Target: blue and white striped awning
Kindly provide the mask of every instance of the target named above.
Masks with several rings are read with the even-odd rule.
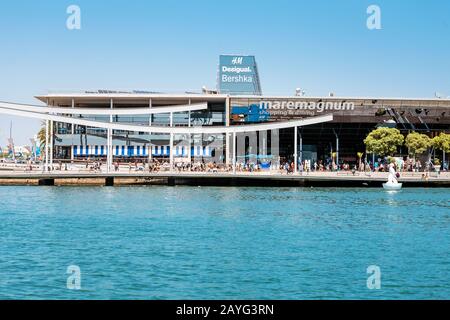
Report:
[[[212,151],[210,147],[206,146],[207,147],[197,146],[191,146],[191,156],[198,157],[211,157],[212,155]]]
[[[113,146],[113,155],[116,156],[126,157],[133,156],[145,156],[143,157],[149,156],[150,146]],[[107,146],[81,146],[77,145],[73,147],[73,156],[106,156],[108,152]],[[212,150],[209,146],[204,147],[200,146],[191,146],[191,157],[212,157]],[[152,156],[170,156],[170,146],[151,146]],[[188,157],[188,146],[174,146],[174,157]]]
[[[170,156],[170,147],[168,146],[152,146],[152,156]]]
[[[116,156],[148,156],[148,147],[140,146],[113,146],[113,155]]]
[[[89,155],[96,156],[106,156],[107,154],[107,147],[105,146],[73,146],[73,155],[76,156],[85,156]]]

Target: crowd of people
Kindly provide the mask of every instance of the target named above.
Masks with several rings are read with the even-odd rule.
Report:
[[[433,172],[448,171],[448,163],[444,161],[443,166],[430,160],[423,162],[420,160],[408,157],[402,158],[396,158],[386,157],[356,162],[341,161],[338,166],[334,160],[329,159],[325,161],[321,160],[305,160],[298,163],[297,168],[298,173],[321,172],[388,172],[390,163],[395,163],[397,172]],[[172,169],[168,158],[154,158],[150,160],[145,160],[117,161],[113,162],[113,169],[117,172],[128,169],[129,172],[137,171],[153,173],[169,171],[182,172],[232,172],[234,169],[232,164],[218,163],[208,159],[195,159],[191,162],[186,159],[175,159]],[[293,174],[295,171],[295,165],[293,159],[283,159],[281,158],[276,161],[265,161],[267,162],[249,160],[243,161],[241,160],[236,162],[236,172],[277,172],[283,174]],[[73,162],[75,161],[67,162],[58,161],[49,167],[49,171],[64,171],[83,168],[91,172],[102,172],[106,166],[103,161],[96,159],[92,160],[88,158],[81,161]],[[26,165],[27,170],[33,170],[33,163],[29,160]]]
[[[408,157],[404,159],[394,158],[395,160],[396,170],[402,172],[433,172],[448,171],[448,163],[445,162],[441,167],[441,163],[435,163],[430,159],[423,162],[419,160],[414,160],[416,159]],[[369,162],[368,165],[371,171],[378,172],[385,172],[389,170],[388,166],[391,161],[388,157],[384,159],[378,159],[373,163]]]

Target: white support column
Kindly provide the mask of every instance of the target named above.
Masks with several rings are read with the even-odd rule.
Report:
[[[50,165],[52,169],[53,167],[54,149],[54,122],[52,121],[50,121],[50,134],[49,138],[50,142]]]
[[[73,136],[75,132],[74,127],[76,126],[73,124],[71,124],[72,143],[71,152],[71,159],[72,163],[74,160],[74,156],[73,152],[74,148],[73,139],[74,137]],[[73,98],[71,101],[71,106],[73,110],[75,107],[75,101]],[[74,117],[74,115],[71,116]]]
[[[109,154],[111,154],[110,159],[110,168],[112,168],[114,156],[114,152],[113,148],[114,150],[113,139],[113,131],[111,128],[110,137],[110,149],[111,153]]]
[[[106,172],[109,173],[110,171],[109,161],[110,147],[110,143],[109,136],[110,130],[108,129],[106,129],[107,134],[106,149]]]
[[[174,167],[174,134],[172,133],[170,133],[170,170],[172,171]],[[170,127],[173,127],[173,112],[170,112]]]
[[[192,145],[191,138],[191,134],[188,134],[188,140],[187,138],[188,144],[188,155],[189,167],[189,171],[191,171],[191,167],[192,163],[191,164],[192,159],[191,150],[191,143]]]
[[[172,133],[170,133],[170,171],[174,170],[173,169],[173,166],[174,162],[173,164],[174,156],[173,158],[174,152],[173,153],[174,145],[173,147],[174,142],[174,134]]]
[[[107,129],[107,172],[111,172],[113,160],[113,133],[112,129]],[[110,109],[113,109],[114,105],[113,99],[111,97],[110,102]],[[114,122],[113,121],[113,116],[111,113],[110,118],[110,123]]]
[[[339,139],[337,135],[336,136],[336,161],[337,171],[339,171]]]
[[[106,166],[107,172],[108,174],[111,170],[111,163],[112,165],[111,158],[111,150],[112,152],[111,143],[111,132],[112,130],[108,128],[107,131],[107,161]]]
[[[110,170],[112,169],[113,165],[114,150],[112,149],[114,148],[113,143],[113,131],[114,130],[110,129]]]
[[[46,120],[45,123],[46,123],[45,132],[45,152],[44,171],[46,172],[48,171],[49,155],[49,120]]]
[[[113,100],[111,97],[110,102],[110,109],[113,109],[114,103],[113,105]],[[110,121],[112,124],[113,120],[113,116],[114,115],[110,114]]]
[[[296,125],[294,128],[295,132],[294,130],[294,171],[295,175],[297,173],[298,165],[298,157],[297,153],[298,143],[298,128]]]
[[[236,174],[236,143],[237,145],[236,140],[236,133],[234,130],[233,135],[233,174]]]
[[[191,112],[189,109],[188,114],[188,127],[191,127]],[[189,99],[188,104],[191,105],[191,99]]]
[[[148,149],[148,163],[150,163],[152,159],[152,147],[151,140],[149,140]],[[151,133],[148,134],[151,135]]]
[[[231,148],[231,134],[228,134],[228,132],[225,136],[226,142],[225,140],[226,148],[225,156],[226,158],[226,164],[227,168],[230,164],[231,153],[232,155]],[[230,126],[230,115],[229,117],[230,111],[230,101],[229,97],[226,98],[225,109],[225,125],[226,127]]]
[[[151,139],[149,139],[149,147],[148,156],[148,160],[149,166],[152,159],[152,146]],[[152,114],[150,114],[149,117],[149,125],[151,128],[152,124]],[[149,107],[151,110],[152,106],[152,99],[149,99]],[[150,137],[151,135],[151,133],[147,133],[149,134]]]
[[[443,157],[442,166],[442,170],[446,169],[445,168],[445,158],[446,154],[445,156],[445,150],[441,150],[443,151]]]
[[[303,143],[302,134],[300,134],[300,155],[299,160],[301,161],[299,161],[301,166],[303,166]],[[302,171],[303,173],[303,170]]]
[[[109,147],[110,143],[109,142],[110,134],[110,130],[108,129],[106,129],[106,134],[107,132],[106,139],[107,137],[106,146],[106,158],[107,156],[106,163],[106,172],[108,173],[110,172],[109,161],[110,148]]]

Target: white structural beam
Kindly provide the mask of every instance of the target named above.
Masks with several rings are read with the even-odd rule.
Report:
[[[53,107],[49,107],[29,105],[5,102],[0,102],[0,105],[4,108],[25,111],[40,113],[67,114],[86,115],[138,115],[157,114],[192,111],[203,110],[207,109],[207,103],[192,104],[186,105],[179,105],[162,107],[140,108],[122,108],[118,109],[108,108],[110,109],[102,108],[73,108]]]
[[[174,133],[170,133],[170,151],[169,149],[170,155],[170,161],[169,159],[170,165],[170,170],[171,172],[174,168]],[[173,122],[173,112],[170,112],[170,127],[173,127],[174,123]]]
[[[192,143],[191,139],[192,139],[190,134],[188,134],[188,140],[187,138],[188,144],[188,151],[187,149],[188,155],[188,160],[189,164],[188,168],[190,172],[191,171],[192,161],[191,147]]]
[[[72,139],[71,152],[71,161],[74,161],[74,146],[73,141]],[[75,107],[75,100],[73,99],[71,99],[71,108],[74,109]],[[73,123],[71,126],[71,134],[73,135],[75,132],[74,128],[75,126]]]
[[[150,168],[150,163],[152,159],[152,144],[150,139],[149,143],[149,147],[148,158],[149,170]],[[152,119],[153,115],[151,114],[149,114],[149,127],[153,126],[152,125]],[[152,108],[152,104],[153,104],[151,97],[149,100],[149,110],[153,109]]]
[[[336,142],[336,165],[338,172],[339,170],[339,137],[335,130],[333,128],[333,133],[335,134]]]
[[[303,138],[301,133],[300,136],[300,150],[299,163],[302,167],[303,165]]]
[[[48,162],[49,154],[49,120],[46,120],[45,123],[46,124],[45,131],[45,166],[44,171],[47,172],[48,170],[48,166],[49,160]]]
[[[445,170],[445,165],[446,157],[445,150],[442,150],[443,156],[442,169]]]
[[[172,132],[170,135],[170,151],[169,149],[170,155],[170,161],[169,159],[170,166],[170,170],[171,172],[174,168],[174,135]]]
[[[113,160],[112,146],[113,144],[113,138],[112,134],[113,132],[111,128],[108,128],[107,131],[107,150],[108,148],[107,157],[107,171],[108,173],[111,172]],[[112,98],[110,100],[110,110],[112,111],[114,107],[114,102]],[[110,118],[108,122],[113,123],[113,114],[110,114]]]
[[[340,170],[339,161],[339,138],[340,137],[336,136],[336,164],[338,172]]]
[[[111,139],[111,129],[107,129],[107,161],[106,166],[107,172],[108,174],[111,170],[111,166],[112,162],[111,159],[112,154],[111,149],[112,151],[111,144],[112,146]]]
[[[290,128],[297,126],[299,127],[332,121],[334,119],[332,114],[321,116],[313,117],[305,119],[281,122],[247,125],[231,126],[227,127],[223,126],[179,127],[146,126],[103,122],[61,116],[38,113],[4,108],[3,103],[0,103],[0,114],[5,114],[52,121],[102,128],[108,129],[138,132],[156,133],[193,134],[212,134],[249,132]]]
[[[50,121],[50,133],[49,137],[50,141],[50,167],[53,168],[54,149],[54,122],[52,121]]]
[[[112,113],[112,112],[114,108],[114,103],[113,99],[110,99],[110,108],[109,112],[110,110],[109,116],[110,114],[110,121],[112,124],[113,120],[113,115],[116,115]]]
[[[298,128],[296,125],[294,128],[294,173],[297,173],[298,167],[298,157],[297,153],[298,139]]]

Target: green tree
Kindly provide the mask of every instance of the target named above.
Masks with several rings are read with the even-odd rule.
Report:
[[[405,140],[405,144],[408,149],[409,153],[414,157],[415,160],[417,154],[418,155],[423,154],[431,145],[431,139],[427,135],[418,133],[416,132],[412,132],[407,135],[407,136]]]
[[[450,151],[450,134],[440,133],[441,134],[437,136],[432,139],[431,143],[434,148],[438,150],[442,150],[445,153],[449,153]]]
[[[443,154],[443,158],[442,161],[444,165],[445,163],[445,154],[450,152],[450,134],[440,133],[441,134],[435,137],[431,140],[431,144],[434,148],[438,150],[442,150]]]
[[[404,141],[404,137],[403,136],[398,129],[392,128],[380,127],[370,132],[364,141],[368,152],[376,154],[381,156],[385,156],[392,155],[396,153],[398,147],[402,145]]]

